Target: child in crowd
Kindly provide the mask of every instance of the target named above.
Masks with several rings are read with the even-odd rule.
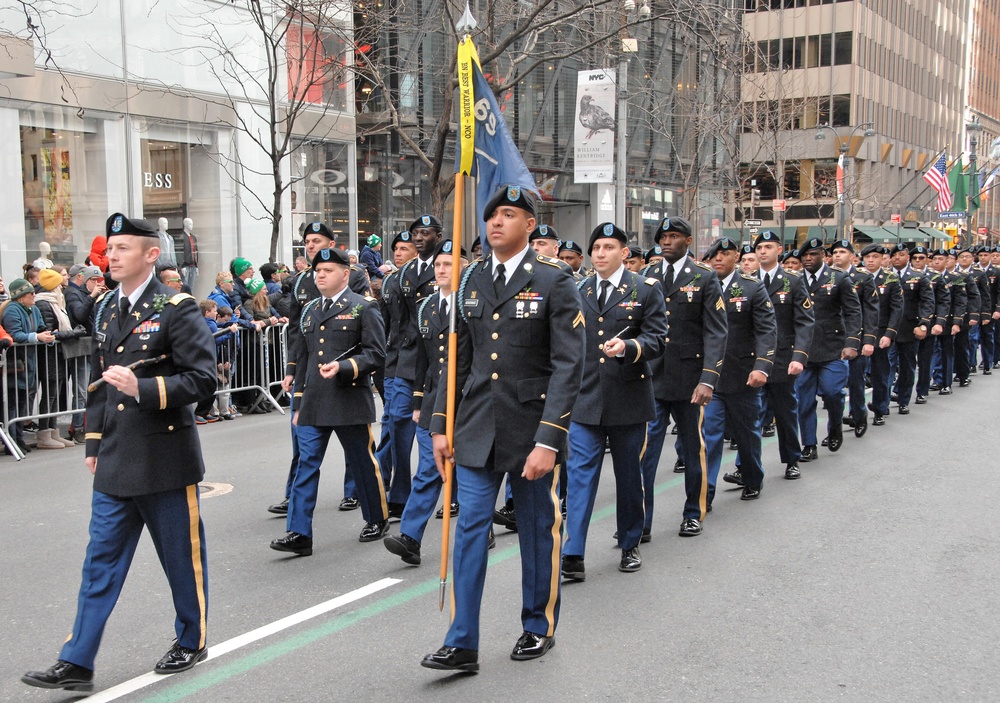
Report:
[[[242,415],[231,402],[231,396],[228,390],[231,386],[233,366],[239,344],[238,326],[234,320],[232,307],[222,305],[218,307],[215,322],[221,334],[216,338],[217,350],[217,358],[220,370],[220,387],[224,392],[218,395],[218,405],[221,417],[226,420],[231,420]]]

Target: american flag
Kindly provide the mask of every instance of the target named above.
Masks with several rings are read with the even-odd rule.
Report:
[[[943,152],[935,163],[923,176],[924,180],[933,188],[937,191],[938,195],[937,202],[937,208],[939,212],[944,212],[948,211],[952,204],[953,198],[947,178],[947,156]]]

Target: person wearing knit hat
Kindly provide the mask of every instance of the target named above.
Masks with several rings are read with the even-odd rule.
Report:
[[[359,254],[358,261],[359,265],[363,266],[370,279],[382,279],[392,269],[389,265],[384,263],[381,251],[382,249],[382,239],[379,235],[372,234],[367,239],[366,244]]]
[[[265,285],[263,280],[259,279],[252,279],[247,285],[248,292],[252,295],[256,295],[259,291],[263,289]]]
[[[47,268],[41,270],[39,274],[39,283],[44,290],[53,291],[62,285],[62,277],[54,268]]]
[[[28,294],[34,294],[35,290],[33,286],[26,280],[22,278],[18,278],[13,280],[8,287],[9,296],[12,301],[15,301]],[[30,303],[25,302],[29,307],[33,303],[33,299]]]

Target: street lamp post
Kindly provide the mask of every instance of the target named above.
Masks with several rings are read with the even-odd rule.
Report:
[[[969,244],[973,244],[975,240],[973,217],[975,216],[975,211],[970,211],[973,198],[978,196],[977,161],[977,152],[978,136],[983,128],[975,114],[966,125],[966,129],[969,133],[970,139],[970,165],[969,184],[966,202],[966,222]]]
[[[847,203],[847,194],[846,177],[850,144],[857,130],[864,129],[863,136],[870,137],[875,135],[872,122],[865,122],[853,127],[847,138],[842,141],[839,133],[828,124],[817,125],[816,141],[825,139],[824,129],[828,129],[834,133],[837,138],[839,155],[843,163],[843,193],[838,193],[839,211],[840,210],[838,228],[841,234],[841,239],[848,239],[853,242],[853,236],[848,236],[846,207]]]

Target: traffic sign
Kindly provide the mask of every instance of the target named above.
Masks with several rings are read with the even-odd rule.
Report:
[[[759,219],[748,219],[743,222],[745,227],[758,227],[762,225],[762,221]]]
[[[756,234],[758,231],[758,227],[750,227],[749,229],[749,233],[752,234]]]
[[[782,199],[776,199],[772,201],[772,207],[774,211],[778,212],[782,212],[786,210],[786,200]]]
[[[944,212],[939,212],[939,219],[964,219],[966,215],[965,212],[959,211],[946,211]]]
[[[900,224],[901,222],[901,215],[899,214],[892,214],[891,217],[891,224]]]
[[[988,232],[988,228],[986,227],[979,227],[978,230],[978,234],[982,235],[986,235]]]

